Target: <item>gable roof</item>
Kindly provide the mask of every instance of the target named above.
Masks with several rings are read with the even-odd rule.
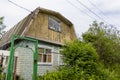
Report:
[[[69,26],[73,25],[71,22],[59,13],[54,11],[42,8],[39,7],[37,8],[22,20],[12,28],[8,31],[7,31],[0,42],[0,48],[4,46],[5,45],[10,44],[10,41],[11,37],[13,34],[22,36],[26,28],[27,26],[28,28],[28,26],[32,20],[33,19],[37,16],[39,12],[42,13],[48,14],[56,17],[68,25],[71,25]],[[52,42],[45,40],[41,39],[37,39],[40,40],[51,43],[61,45],[63,44],[56,42]]]

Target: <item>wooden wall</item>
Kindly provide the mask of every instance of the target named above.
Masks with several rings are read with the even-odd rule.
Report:
[[[57,18],[51,15],[46,14],[42,13],[39,13],[36,17],[36,19],[35,17],[32,23],[29,27],[26,33],[24,34],[26,35],[38,38],[38,39],[42,38],[40,39],[44,39],[57,42],[64,43],[66,41],[71,41],[77,38],[76,37],[76,36],[73,26],[69,26]],[[49,16],[57,19],[60,21],[61,21],[61,32],[57,32],[48,28],[48,20]]]

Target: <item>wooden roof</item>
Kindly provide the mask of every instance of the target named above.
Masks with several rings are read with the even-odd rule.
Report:
[[[12,28],[8,31],[7,31],[0,42],[0,48],[4,46],[5,45],[10,44],[10,39],[13,34],[22,36],[26,28],[30,23],[32,19],[34,19],[37,14],[38,16],[39,11],[40,13],[44,13],[47,14],[52,15],[58,18],[62,21],[68,25],[71,25],[69,26],[73,25],[71,22],[59,13],[54,11],[42,8],[39,7],[37,8],[26,17],[17,24]],[[40,40],[47,42],[52,43],[52,42],[41,39],[37,39]],[[53,44],[54,44],[63,45],[60,43],[53,42]]]

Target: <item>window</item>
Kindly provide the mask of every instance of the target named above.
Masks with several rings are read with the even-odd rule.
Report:
[[[52,59],[51,61],[52,58],[51,51],[51,49],[39,48],[38,49],[38,62],[49,63],[51,63]]]
[[[50,17],[49,18],[49,29],[55,30],[56,31],[61,32],[61,26],[60,21],[58,21]]]

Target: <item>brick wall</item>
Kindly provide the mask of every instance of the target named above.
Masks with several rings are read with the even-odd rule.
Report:
[[[26,80],[32,80],[33,70],[33,53],[31,49],[27,48],[18,47],[16,50],[19,52],[17,64],[17,73],[16,71],[17,75],[20,75],[20,77],[25,79]]]

